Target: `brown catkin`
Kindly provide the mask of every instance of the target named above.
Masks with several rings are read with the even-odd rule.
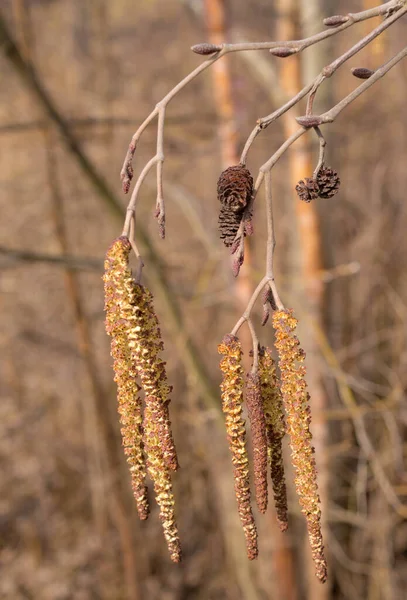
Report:
[[[255,492],[256,501],[258,508],[261,513],[266,513],[268,501],[267,476],[267,443],[266,424],[261,394],[260,381],[259,377],[257,373],[248,373],[246,383],[246,401],[251,428],[253,452],[253,461]]]
[[[290,437],[290,442],[293,465],[295,469],[295,484],[302,511],[306,517],[309,539],[317,576],[321,582],[325,582],[327,577],[327,566],[325,556],[321,528],[321,519],[320,502],[317,483],[317,474],[314,456],[314,449],[311,443],[309,396],[305,379],[305,367],[297,363],[303,362],[305,355],[300,347],[298,339],[295,334],[297,323],[292,310],[279,310],[273,314],[273,324],[276,336],[275,344],[278,352],[281,377],[281,388],[286,416],[287,431]]]
[[[225,415],[225,421],[227,434],[234,470],[235,491],[239,513],[245,536],[248,559],[252,560],[258,556],[257,531],[251,507],[251,502],[249,472],[249,461],[246,446],[246,439],[245,422],[242,416],[243,396],[243,369],[241,363],[242,351],[240,342],[236,336],[226,335],[218,348],[218,352],[224,356],[219,365],[224,377],[221,385],[222,397],[222,408]]]
[[[267,433],[268,453],[275,506],[277,518],[281,531],[285,531],[288,526],[288,518],[287,495],[284,468],[282,442],[285,432],[285,427],[282,398],[279,383],[276,372],[276,366],[272,356],[271,349],[262,347],[259,353],[259,376],[261,388],[261,394],[263,403]]]
[[[125,298],[123,283],[127,270],[128,258],[131,247],[127,238],[120,238],[111,245],[106,256],[104,280],[105,286],[106,329],[111,338],[111,354],[113,359],[114,379],[117,385],[118,411],[120,415],[121,431],[124,449],[130,469],[132,481],[132,486],[140,519],[147,519],[149,512],[149,507],[145,482],[146,473],[143,446],[142,407],[139,393],[140,387],[136,382],[137,373],[131,357],[126,328],[123,318],[123,305]]]

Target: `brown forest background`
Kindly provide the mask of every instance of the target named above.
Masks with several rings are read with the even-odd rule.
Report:
[[[260,536],[260,557],[253,564],[247,561],[234,498],[232,471],[219,409],[217,344],[240,316],[248,292],[262,276],[265,235],[261,201],[256,208],[250,263],[237,283],[231,275],[228,253],[217,238],[216,182],[231,143],[240,151],[257,118],[273,111],[283,94],[295,90],[381,21],[367,21],[285,62],[258,52],[228,56],[229,73],[215,75],[210,69],[188,86],[168,108],[165,141],[164,189],[167,200],[167,240],[160,241],[152,214],[155,201],[154,174],[143,190],[139,220],[144,229],[145,280],[154,293],[165,339],[170,378],[174,389],[171,415],[182,468],[175,478],[177,511],[184,554],[182,566],[170,564],[156,510],[145,523],[138,522],[121,448],[108,343],[103,327],[102,266],[106,246],[122,231],[118,206],[125,208],[118,175],[131,134],[164,94],[202,60],[188,49],[211,36],[253,41],[298,37],[323,29],[322,18],[375,6],[376,2],[251,0],[247,2],[156,0],[1,0],[0,15],[16,41],[25,65],[34,67],[37,81],[47,92],[68,127],[64,133],[33,87],[32,71],[25,69],[1,34],[0,137],[1,398],[0,407],[0,598],[17,600],[160,599],[402,600],[407,584],[406,363],[407,263],[407,118],[407,63],[397,66],[326,128],[329,163],[340,172],[342,184],[339,196],[300,207],[294,189],[297,178],[310,175],[318,153],[314,138],[308,134],[308,146],[295,146],[276,167],[273,186],[276,217],[278,281],[286,304],[293,307],[302,324],[300,333],[307,355],[330,578],[324,587],[312,575],[304,524],[294,493],[290,490],[290,530],[283,536],[278,533],[273,512],[257,517]],[[318,110],[328,109],[357,84],[350,74],[351,66],[377,67],[400,49],[407,36],[405,17],[338,71],[319,91]],[[293,113],[259,135],[247,163],[253,173],[279,147],[294,123]],[[145,132],[136,156],[137,168],[155,152],[155,125]],[[223,75],[232,84],[231,105],[216,90]],[[226,23],[217,33],[213,10],[225,9]],[[262,343],[272,343],[271,326],[264,328]],[[81,159],[81,149],[95,170]],[[97,178],[99,172],[112,194]]]

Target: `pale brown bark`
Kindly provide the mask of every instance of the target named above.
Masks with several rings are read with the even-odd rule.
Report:
[[[294,205],[294,216],[296,224],[296,231],[292,238],[292,259],[294,266],[293,302],[304,308],[303,316],[306,320],[302,326],[300,336],[304,341],[307,357],[307,378],[311,399],[313,444],[315,448],[318,473],[318,482],[321,500],[323,518],[327,511],[328,493],[328,474],[326,461],[327,425],[323,416],[327,401],[321,375],[321,369],[318,345],[314,333],[314,327],[322,327],[324,284],[320,274],[323,267],[321,234],[316,204],[300,202],[294,191],[298,180],[311,176],[314,168],[309,135],[300,138],[289,152],[289,187]],[[303,5],[302,0],[278,0],[278,25],[277,38],[282,40],[297,39],[303,35],[309,35],[309,31],[297,31],[295,24],[302,8],[308,12],[307,23],[314,25],[315,20],[320,23],[322,19],[317,16],[318,11],[317,0],[311,8],[309,0]],[[288,96],[293,96],[303,87],[301,60],[308,60],[301,55],[296,55],[282,61],[280,75],[281,86]],[[316,579],[311,561],[307,561],[308,581],[308,598],[314,600],[325,600],[329,595],[329,588],[326,583],[323,587]],[[283,116],[284,137],[290,136],[298,127],[294,117],[300,115],[299,108],[296,108]],[[322,526],[326,545],[326,522],[322,521]]]
[[[236,125],[229,57],[225,57],[222,61],[215,62],[211,70],[216,113],[218,117],[219,127],[218,132],[222,169],[239,163],[238,146],[238,138]],[[214,477],[220,497],[220,503],[225,514],[224,523],[226,528],[225,535],[225,541],[228,552],[234,563],[234,569],[238,583],[244,598],[256,600],[259,596],[249,563],[246,557],[246,552],[240,532],[241,528],[237,512],[231,513],[235,503],[232,484],[227,485],[217,473]],[[218,45],[226,40],[226,17],[224,0],[205,0],[205,16],[208,33],[208,42]],[[239,310],[244,310],[251,295],[250,268],[251,257],[248,240],[245,240],[245,261],[234,287],[234,292]],[[246,347],[250,347],[250,336],[245,330],[240,337],[242,344]]]

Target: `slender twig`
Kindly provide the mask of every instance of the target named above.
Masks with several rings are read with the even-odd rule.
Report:
[[[309,94],[307,105],[306,114],[311,115],[315,96],[320,86],[325,80],[333,75],[340,66],[341,66],[348,60],[359,52],[389,27],[397,20],[407,12],[407,6],[405,6],[384,21],[367,35],[359,41],[346,52],[331,63],[323,68],[321,72],[317,77]]]
[[[326,141],[319,127],[315,127],[314,129],[318,137],[319,141],[319,156],[317,165],[313,173],[314,180],[317,177],[319,172],[321,168],[324,163],[325,157]]]
[[[260,169],[256,182],[252,199],[252,204],[263,182],[265,182],[267,219],[268,229],[268,241],[267,268],[266,275],[254,291],[252,296],[244,313],[235,326],[232,331],[233,335],[237,332],[243,323],[249,319],[257,298],[267,282],[273,294],[276,304],[279,309],[283,308],[272,273],[272,262],[275,242],[274,238],[272,213],[271,194],[271,181],[270,174],[271,170],[286,151],[293,143],[308,131],[308,127],[301,127],[290,136]],[[389,61],[375,71],[374,75],[363,83],[330,110],[322,115],[314,117],[322,124],[332,123],[341,111],[360,95],[372,86],[375,82],[386,74],[390,69],[407,56],[407,48],[405,48]],[[320,137],[320,162],[323,157],[323,150],[324,146],[323,137]],[[323,136],[318,128],[312,127],[318,130],[316,134]],[[298,120],[301,122],[301,116]]]
[[[244,165],[251,146],[259,133],[273,123],[290,109],[297,104],[309,93],[307,105],[306,114],[310,116],[315,95],[319,87],[327,77],[331,77],[338,68],[346,61],[357,53],[403,15],[407,12],[407,7],[401,4],[396,12],[373,31],[335,61],[324,68],[314,81],[308,84],[293,97],[271,114],[258,119],[255,127],[249,136],[244,147],[241,157],[241,161]],[[364,11],[353,15],[348,15],[350,18],[348,22],[332,31],[336,33],[353,24],[372,17],[361,18],[360,16],[371,11]],[[389,9],[379,13],[381,15],[385,15]],[[309,46],[300,46],[300,51]],[[291,41],[284,45],[290,47]],[[376,9],[385,7],[383,6]]]

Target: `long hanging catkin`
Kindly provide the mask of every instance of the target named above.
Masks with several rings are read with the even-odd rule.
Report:
[[[257,531],[251,507],[251,500],[249,474],[249,461],[246,446],[246,439],[245,422],[242,416],[244,382],[243,377],[243,369],[241,363],[242,351],[240,341],[235,336],[226,335],[218,348],[218,352],[224,356],[220,363],[220,367],[223,374],[223,380],[221,385],[222,395],[222,408],[225,415],[225,421],[228,441],[234,467],[235,492],[237,501],[239,515],[242,523],[246,541],[247,554],[249,559],[254,559],[258,556]]]
[[[123,442],[132,477],[132,484],[140,518],[145,519],[148,515],[147,490],[145,484],[146,469],[145,459],[154,487],[165,537],[173,562],[181,561],[181,551],[174,511],[174,499],[172,490],[171,471],[176,470],[178,463],[171,431],[168,409],[170,388],[167,382],[165,363],[160,357],[163,346],[161,335],[150,292],[134,281],[128,263],[131,244],[125,236],[115,240],[107,252],[104,277],[105,289],[106,331],[112,337],[111,351],[114,362],[115,380],[118,386],[118,401],[121,418]],[[141,387],[137,384],[136,377],[140,378],[145,397],[145,414],[142,418],[142,403],[139,394]]]
[[[287,431],[290,437],[292,460],[295,470],[295,484],[301,507],[307,521],[309,539],[317,577],[323,582],[327,580],[327,566],[325,556],[321,528],[321,518],[320,501],[318,493],[317,476],[314,454],[314,449],[311,443],[309,396],[305,379],[305,367],[299,363],[303,362],[305,355],[295,334],[297,323],[292,310],[279,310],[273,314],[273,324],[276,335],[275,344],[278,352],[281,377],[281,389],[286,415]]]

